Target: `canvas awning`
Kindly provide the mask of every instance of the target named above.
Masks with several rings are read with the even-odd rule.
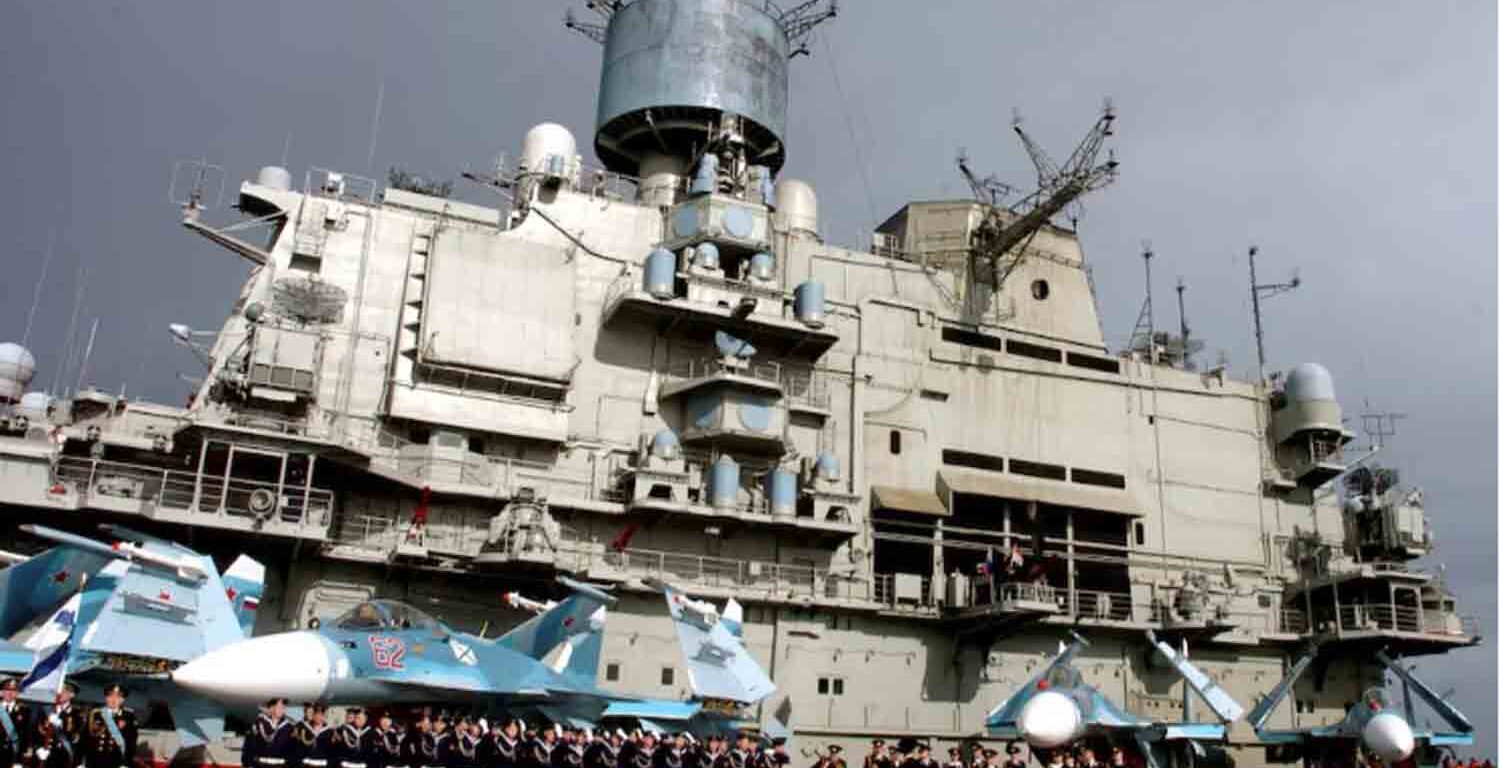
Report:
[[[1061,481],[1029,478],[985,472],[945,469],[939,472],[939,493],[945,495],[949,492],[971,494],[1020,501],[1032,501],[1057,506],[1087,509],[1136,516],[1143,513],[1132,494],[1123,489],[1100,488]]]
[[[872,510],[885,510],[938,517],[946,517],[951,514],[937,493],[930,490],[920,490],[891,486],[873,485],[871,489],[872,497]]]

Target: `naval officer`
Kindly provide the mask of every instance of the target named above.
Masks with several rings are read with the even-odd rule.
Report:
[[[241,755],[241,764],[247,768],[277,768],[288,765],[295,757],[294,725],[286,718],[286,699],[277,697],[267,701],[245,739]]]
[[[8,768],[21,765],[30,747],[31,731],[31,720],[28,706],[18,700],[20,685],[15,677],[7,677],[0,684],[0,768]]]
[[[38,718],[34,728],[33,753],[38,768],[72,768],[78,765],[81,759],[84,742],[86,722],[85,712],[72,704],[77,692],[77,685],[70,681],[65,681],[58,692],[53,705]]]
[[[125,705],[127,690],[118,684],[111,684],[105,688],[105,705],[92,711],[89,718],[84,758],[86,768],[128,768],[133,765],[137,747],[138,731],[135,713]]]

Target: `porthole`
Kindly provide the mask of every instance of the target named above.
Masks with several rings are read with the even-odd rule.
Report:
[[[1031,293],[1034,299],[1039,300],[1046,300],[1050,294],[1050,287],[1046,280],[1037,279],[1031,283]]]

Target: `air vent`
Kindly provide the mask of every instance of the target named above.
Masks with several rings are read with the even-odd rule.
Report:
[[[943,328],[941,334],[942,340],[963,345],[997,351],[1003,351],[1003,344],[1002,339],[984,334],[955,327],[949,326]]]
[[[942,462],[947,465],[973,468],[997,472],[1004,471],[1005,461],[1002,457],[952,449],[943,449],[942,454]]]
[[[1123,475],[1114,473],[1077,468],[1071,469],[1071,478],[1073,482],[1082,484],[1121,489],[1126,488],[1126,480]]]
[[[1067,476],[1067,469],[1061,465],[1015,459],[1011,459],[1009,464],[1011,473],[1016,474],[1055,480],[1065,480]]]
[[[1006,342],[1006,351],[1011,354],[1050,362],[1061,363],[1063,359],[1063,354],[1061,350],[1055,348],[1038,345],[1011,339]]]
[[[1120,364],[1117,359],[1100,357],[1074,352],[1068,352],[1067,357],[1068,364],[1073,366],[1106,373],[1115,374],[1120,374]]]

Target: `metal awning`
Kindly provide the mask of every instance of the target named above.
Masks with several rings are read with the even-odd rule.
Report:
[[[925,491],[892,486],[872,485],[871,489],[873,510],[887,510],[938,517],[946,517],[951,514],[938,494],[932,491]]]
[[[944,469],[939,472],[939,493],[945,495],[950,492],[987,496],[1011,500],[1032,501],[1057,506],[1079,508],[1135,516],[1143,514],[1133,495],[1125,490],[1099,488],[1061,481],[1028,478],[984,472]]]

